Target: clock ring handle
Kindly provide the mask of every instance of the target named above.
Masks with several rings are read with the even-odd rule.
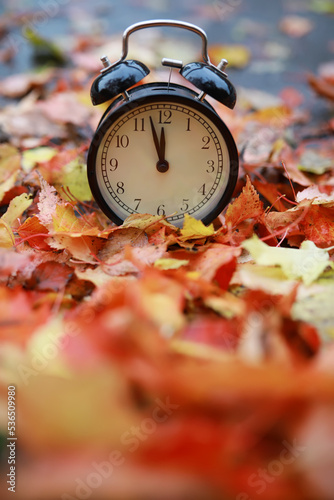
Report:
[[[136,31],[147,28],[156,27],[171,27],[182,28],[197,34],[201,37],[202,41],[202,53],[203,61],[207,64],[211,65],[208,53],[208,43],[207,36],[204,30],[197,26],[193,24],[186,22],[173,20],[163,19],[159,19],[155,20],[151,20],[143,22],[139,22],[134,24],[130,26],[125,30],[123,34],[122,45],[122,53],[121,57],[117,63],[124,61],[126,59],[128,52],[128,40],[130,35]]]

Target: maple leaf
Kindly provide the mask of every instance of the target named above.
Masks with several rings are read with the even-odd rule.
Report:
[[[246,184],[238,198],[231,203],[228,207],[225,217],[225,222],[226,226],[230,226],[232,229],[236,228],[239,224],[247,219],[258,219],[263,213],[263,205],[256,190],[252,184],[249,177],[247,176]]]

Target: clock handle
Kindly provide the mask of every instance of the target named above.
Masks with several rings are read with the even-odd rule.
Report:
[[[197,26],[193,24],[186,22],[181,21],[169,20],[161,19],[163,20],[152,20],[143,22],[139,22],[130,26],[125,30],[123,34],[122,45],[122,53],[121,58],[114,64],[124,61],[127,56],[128,52],[128,40],[130,35],[136,31],[147,28],[156,27],[171,27],[182,28],[197,34],[201,37],[202,41],[202,53],[203,61],[207,64],[211,65],[208,53],[208,43],[207,36],[204,30]]]

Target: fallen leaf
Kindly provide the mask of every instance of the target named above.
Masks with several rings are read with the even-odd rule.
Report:
[[[12,199],[5,214],[0,218],[0,247],[12,247],[15,241],[15,239],[11,228],[13,225],[28,207],[31,205],[32,201],[31,197],[25,193],[24,193]]]
[[[201,221],[196,219],[192,217],[187,214],[185,214],[184,222],[183,227],[180,232],[182,234],[179,238],[180,241],[185,241],[193,239],[198,239],[205,238],[211,236],[215,233],[215,231],[212,223],[210,226],[205,226]]]
[[[66,61],[65,55],[56,44],[39,35],[39,33],[28,25],[25,28],[25,34],[28,41],[34,49],[35,54],[35,58],[41,61],[48,61],[49,64],[55,63],[59,65],[63,65]]]
[[[249,176],[247,178],[246,184],[238,198],[229,204],[225,217],[225,224],[230,227],[234,229],[241,223],[247,219],[256,219],[262,215],[263,211],[263,205],[259,198],[259,196],[251,182]]]
[[[333,14],[334,12],[334,6],[332,0],[312,0],[309,5],[309,9],[315,12],[322,13],[326,13]]]
[[[56,207],[62,202],[54,187],[50,185],[40,176],[41,189],[39,195],[38,207],[39,211],[38,215],[37,215],[41,223],[47,227],[51,225],[53,221],[53,216],[56,210]]]
[[[318,175],[320,175],[334,167],[333,162],[331,158],[325,157],[315,150],[307,149],[301,156],[299,160],[298,169]]]
[[[88,121],[91,114],[91,109],[80,102],[77,93],[71,92],[63,92],[56,94],[44,101],[38,101],[37,108],[43,111],[44,115],[53,122],[61,124],[66,124],[68,123],[80,126]]]
[[[36,88],[43,87],[51,78],[53,73],[52,69],[48,68],[48,69],[39,73],[35,73],[15,74],[3,79],[0,83],[0,94],[6,97],[12,98],[16,98],[21,97],[27,94],[31,90]]]
[[[57,153],[57,149],[48,147],[40,147],[24,151],[22,157],[22,167],[27,173],[38,164],[43,163],[49,162]]]
[[[223,58],[227,60],[229,67],[244,68],[249,62],[251,57],[251,53],[249,49],[244,45],[239,45],[210,45],[209,50],[209,55],[215,65],[218,65]]]
[[[56,262],[49,261],[42,263],[35,268],[30,278],[26,281],[25,286],[29,289],[39,290],[44,291],[57,291],[55,292],[63,291],[68,282],[73,274],[73,269],[66,265]]]
[[[328,252],[323,249],[318,248],[312,241],[304,241],[299,249],[294,249],[278,247],[270,247],[260,240],[254,235],[251,239],[244,241],[242,245],[245,249],[249,251],[257,264],[270,266],[275,265],[280,266],[288,279],[301,279],[307,285],[315,281],[330,264]]]
[[[18,149],[8,144],[0,144],[0,200],[1,202],[4,196],[9,190],[13,188],[17,177],[18,171],[21,165],[21,159]]]
[[[75,197],[78,201],[88,201],[92,199],[92,194],[89,185],[87,177],[86,166],[84,162],[83,158],[76,158],[65,165],[62,170],[62,174],[61,183],[66,189],[70,191],[71,195]]]
[[[289,36],[294,38],[298,38],[302,37],[306,35],[312,31],[314,27],[313,23],[308,19],[304,17],[298,16],[286,16],[280,21],[279,26],[281,31]]]
[[[34,216],[26,219],[17,229],[18,234],[22,239],[26,240],[31,247],[40,250],[51,250],[50,246],[47,244],[45,240],[48,236],[49,231],[46,227],[39,222],[38,216]]]
[[[183,266],[187,266],[190,262],[187,260],[168,258],[159,258],[161,259],[157,259],[154,263],[154,267],[155,267],[161,270],[177,269]]]
[[[322,97],[329,99],[330,101],[334,101],[334,86],[333,84],[328,82],[322,78],[321,77],[317,77],[312,74],[308,74],[308,81],[313,90]]]

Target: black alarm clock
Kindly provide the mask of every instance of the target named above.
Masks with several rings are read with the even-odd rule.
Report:
[[[145,213],[162,216],[175,225],[181,227],[186,213],[207,224],[219,215],[231,198],[238,177],[238,152],[230,131],[215,110],[205,99],[206,94],[230,108],[234,107],[236,100],[236,91],[224,72],[227,62],[224,58],[216,68],[210,61],[207,48],[207,36],[201,28],[189,23],[171,20],[154,20],[135,24],[126,29],[123,35],[122,57],[112,65],[106,55],[101,58],[104,67],[93,83],[91,89],[91,98],[94,106],[114,99],[101,119],[90,146],[87,162],[88,181],[93,195],[100,208],[115,224],[121,224],[131,214]],[[162,64],[179,70],[180,74],[201,92],[180,85],[166,82],[149,83],[135,86],[149,73],[149,69],[141,62],[134,60],[127,60],[129,35],[138,30],[160,26],[183,28],[199,35],[202,40],[202,61],[183,65],[182,61],[164,58]]]

